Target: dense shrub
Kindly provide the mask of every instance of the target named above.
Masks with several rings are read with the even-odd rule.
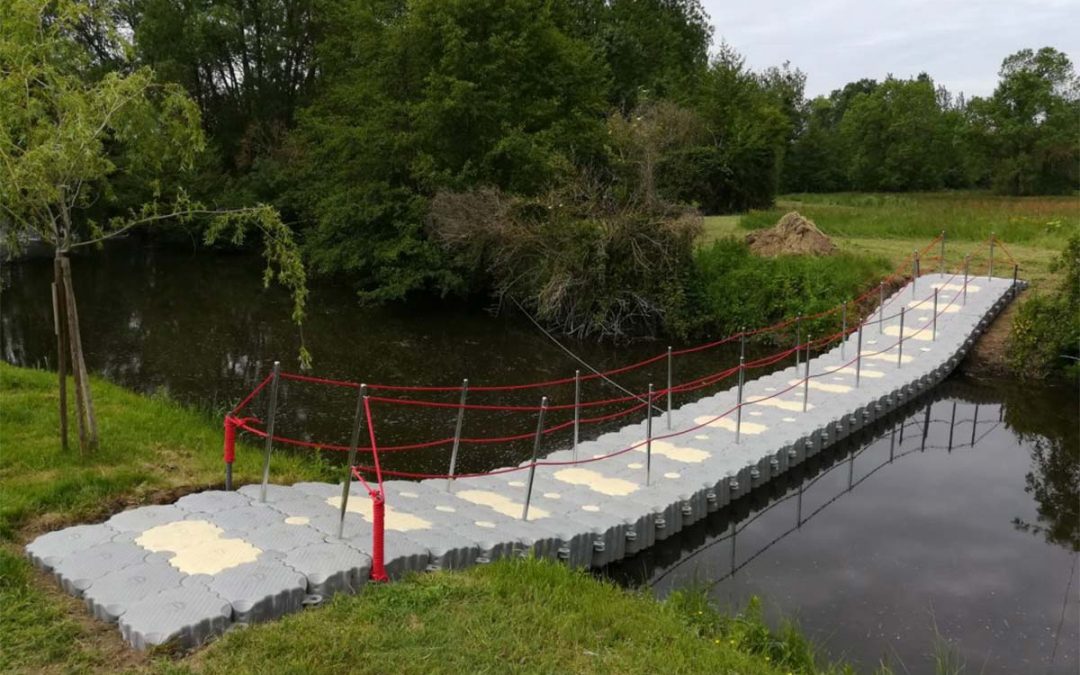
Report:
[[[700,327],[723,332],[735,331],[744,326],[753,327],[769,325],[797,315],[808,315],[832,308],[848,300],[852,300],[874,284],[889,268],[888,261],[880,258],[842,254],[825,257],[794,256],[760,257],[751,253],[744,242],[731,238],[717,240],[711,247],[700,250],[696,257],[695,301],[700,310]],[[820,337],[839,328],[840,316],[836,315],[828,319],[805,323],[805,329]]]
[[[460,193],[439,193],[432,202],[430,232],[449,252],[456,265],[469,277],[483,280],[497,298],[516,302],[541,321],[568,334],[622,336],[661,332],[684,333],[688,325],[688,307],[685,289],[693,267],[693,246],[701,231],[701,217],[696,211],[659,204],[649,209],[630,203],[615,201],[579,182],[536,198],[513,197],[492,189]]]
[[[1063,270],[1064,278],[1060,287],[1053,292],[1035,295],[1021,305],[1013,322],[1008,348],[1008,360],[1014,371],[1022,377],[1037,378],[1056,372],[1067,372],[1074,376],[1080,375],[1080,365],[1077,360],[1080,355],[1080,233],[1071,237],[1059,260],[1055,264],[1055,271]]]

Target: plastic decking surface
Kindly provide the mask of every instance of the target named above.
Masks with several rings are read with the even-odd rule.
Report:
[[[936,384],[950,373],[992,318],[1013,296],[1012,279],[971,278],[962,304],[962,278],[927,274],[891,296],[886,315],[906,307],[902,360],[898,360],[899,319],[868,318],[864,328],[859,386],[855,387],[855,333],[846,340],[843,359],[839,345],[811,359],[807,409],[803,412],[804,366],[791,366],[745,383],[740,442],[735,443],[735,413],[714,419],[736,405],[735,387],[673,410],[672,431],[705,425],[676,437],[653,442],[650,479],[647,485],[644,448],[590,464],[537,468],[527,522],[522,520],[526,472],[466,479],[386,482],[385,563],[391,577],[435,568],[454,569],[530,552],[580,566],[601,566],[642,550],[719,509]],[[302,483],[290,486],[269,485],[266,502],[259,501],[260,486],[250,485],[233,492],[211,491],[185,496],[174,504],[134,508],[99,524],[74,526],[40,536],[25,548],[29,557],[102,620],[117,623],[124,638],[138,650],[170,642],[193,648],[232,625],[272,619],[339,592],[354,592],[367,581],[370,569],[372,503],[364,489],[353,483],[342,539],[337,538],[341,492],[340,484]],[[644,420],[578,445],[579,459],[608,454],[646,438]],[[934,286],[940,289],[936,340],[931,336],[932,304],[923,300]],[[654,435],[668,434],[664,415],[653,418]],[[573,455],[567,449],[547,455],[550,460],[570,460]]]

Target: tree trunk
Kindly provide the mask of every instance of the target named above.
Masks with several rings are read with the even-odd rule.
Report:
[[[52,285],[52,295],[54,322],[54,328],[57,340],[57,356],[59,399],[59,427],[63,451],[68,451],[67,373],[66,308],[62,270],[59,251],[54,261],[54,281]]]
[[[78,317],[72,282],[70,262],[66,256],[60,260],[63,277],[64,292],[66,303],[68,338],[71,352],[72,370],[75,377],[77,412],[80,425],[80,447],[84,450],[96,448],[98,441],[97,426],[90,389],[89,380],[82,348]]]

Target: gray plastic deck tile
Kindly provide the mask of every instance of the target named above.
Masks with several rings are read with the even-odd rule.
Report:
[[[41,569],[50,570],[58,563],[65,559],[93,546],[112,541],[118,532],[104,524],[79,525],[41,535],[25,547],[26,551],[32,562]]]
[[[273,558],[238,566],[212,576],[191,576],[184,584],[185,588],[194,584],[203,585],[231,604],[233,622],[249,624],[274,619],[288,613],[299,611],[308,592],[309,580],[305,575],[282,562]]]
[[[143,562],[116,570],[94,580],[84,592],[83,597],[94,616],[108,622],[115,622],[132,605],[149,595],[154,595],[166,590],[179,588],[182,580],[187,576],[172,567],[161,554],[148,555]]]
[[[168,590],[154,595],[147,596],[130,606],[119,618],[119,626],[124,639],[136,649],[143,650],[173,642],[184,649],[196,648],[210,638],[222,634],[231,622],[232,608],[227,601],[206,588],[193,586]]]

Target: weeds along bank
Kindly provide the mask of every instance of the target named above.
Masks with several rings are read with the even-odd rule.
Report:
[[[0,364],[0,421],[5,451],[0,456],[0,492],[4,497],[0,514],[0,672],[78,671],[207,672],[468,672],[505,670],[508,666],[523,672],[736,672],[752,674],[836,672],[818,660],[811,645],[790,625],[774,633],[753,605],[737,617],[716,613],[699,594],[677,594],[662,603],[553,563],[532,560],[506,561],[461,573],[431,573],[386,586],[369,585],[357,596],[338,596],[328,606],[232,633],[194,655],[159,653],[141,656],[124,647],[116,631],[90,620],[82,603],[63,594],[25,559],[21,544],[33,534],[75,522],[93,522],[133,505],[160,500],[219,485],[221,428],[205,415],[184,408],[164,398],[140,396],[104,381],[95,382],[103,441],[96,455],[61,454],[56,437],[56,374]],[[273,474],[284,482],[334,479],[317,456],[274,454]],[[252,449],[237,454],[236,481],[253,482],[260,476],[260,453]]]

